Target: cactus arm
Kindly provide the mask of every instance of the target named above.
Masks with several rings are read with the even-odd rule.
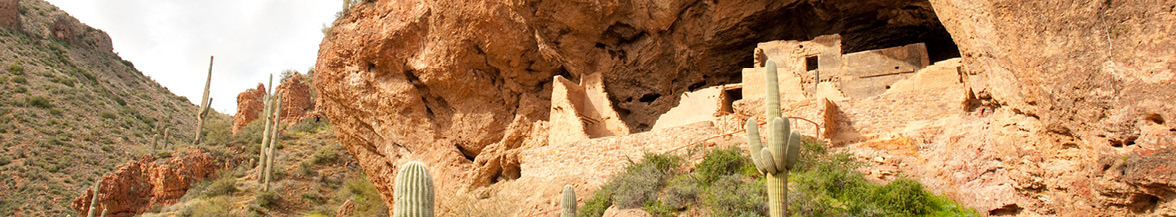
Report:
[[[764,163],[766,174],[775,174],[782,171],[778,167],[777,169],[773,155],[769,149],[770,148],[764,148],[759,152],[762,156],[761,158]]]
[[[791,132],[788,142],[787,153],[786,165],[789,170],[794,168],[795,164],[798,160],[801,146],[801,140],[799,135],[795,132]]]
[[[775,131],[770,132],[772,137],[770,142],[771,144],[770,149],[774,160],[775,167],[779,170],[783,171],[786,167],[785,160],[786,162],[786,148],[784,143],[787,141],[787,135],[784,130],[787,129],[782,118],[778,117],[772,120],[773,130]]]
[[[561,217],[575,217],[577,210],[577,201],[575,193],[573,187],[570,185],[565,185],[562,195],[561,202]]]
[[[430,217],[434,216],[433,210],[434,206],[434,193],[433,180],[426,166],[423,163],[416,161],[405,164],[398,173],[395,180],[394,204],[393,217]]]
[[[758,125],[754,119],[748,119],[745,128],[748,135],[748,140],[749,152],[752,160],[758,171],[762,173],[766,173],[765,167],[760,155],[756,153],[763,148],[762,142],[759,133],[758,129]]]

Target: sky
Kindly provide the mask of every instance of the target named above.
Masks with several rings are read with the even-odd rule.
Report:
[[[47,0],[91,27],[104,30],[112,38],[114,50],[124,59],[133,62],[135,67],[176,94],[187,98],[199,106],[209,65],[209,56],[214,56],[210,94],[213,99],[212,109],[231,115],[236,111],[236,97],[238,93],[266,82],[270,74],[274,74],[275,85],[281,72],[289,68],[304,73],[314,65],[323,34],[321,29],[333,21],[335,13],[341,9],[342,1],[336,0]]]

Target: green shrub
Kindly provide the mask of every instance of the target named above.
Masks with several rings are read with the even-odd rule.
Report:
[[[385,204],[375,186],[368,181],[365,175],[361,173],[359,176],[353,177],[347,180],[336,196],[336,200],[343,201],[351,199],[355,205],[352,210],[352,216],[372,216],[387,217],[389,209]]]
[[[234,177],[231,169],[222,169],[217,171],[216,176],[219,178],[212,180],[203,180],[193,184],[185,194],[184,198],[194,199],[203,198],[208,198],[227,195],[240,191],[236,186],[236,177]]]
[[[762,180],[758,181],[749,177],[738,175],[727,175],[721,177],[713,182],[702,195],[702,207],[706,210],[710,211],[709,216],[763,216],[767,213],[766,192]]]
[[[597,190],[590,199],[585,201],[583,207],[580,207],[576,216],[583,217],[600,217],[612,204],[613,188],[610,183],[607,183],[601,186],[601,189]]]
[[[338,147],[334,145],[325,145],[317,150],[314,154],[311,159],[314,164],[320,164],[334,161],[338,159],[339,155],[337,151]]]
[[[723,176],[735,174],[737,172],[743,172],[750,175],[756,173],[754,166],[745,154],[745,151],[735,146],[730,147],[706,153],[702,161],[694,168],[698,175],[696,177],[700,185],[706,186]]]
[[[265,191],[258,191],[255,196],[254,205],[260,207],[269,208],[275,204],[280,199],[280,195],[276,193],[273,189]]]
[[[35,96],[28,98],[28,104],[38,108],[47,109],[52,107],[53,106],[49,101],[49,99],[43,96]]]
[[[24,70],[22,66],[18,64],[11,64],[8,68],[8,72],[15,75],[22,75],[24,74]]]
[[[288,130],[295,132],[314,132],[320,129],[321,127],[329,125],[329,122],[324,119],[321,121],[319,121],[314,118],[306,118],[289,127]]]
[[[101,112],[100,113],[100,117],[107,119],[112,119],[112,120],[117,118],[117,115],[111,111],[103,111]]]
[[[253,148],[252,152],[258,149],[256,144],[260,144],[262,140],[263,128],[264,121],[259,119],[249,123],[245,126],[238,130],[238,132],[233,136],[233,140],[250,144],[255,144],[252,146]]]
[[[192,216],[201,217],[222,216],[230,212],[233,202],[227,197],[221,196],[202,201],[201,200],[198,204],[186,207],[186,209],[180,212],[179,216]]]
[[[58,116],[62,115],[63,111],[59,109],[55,108],[53,108],[49,110],[50,114],[55,115],[53,116]]]
[[[24,76],[16,75],[18,76],[13,76],[11,79],[12,82],[17,83],[24,84],[28,82]]]
[[[679,156],[668,154],[662,154],[646,153],[642,161],[638,163],[630,161],[624,172],[613,177],[610,182],[614,184],[613,204],[622,209],[639,208],[643,207],[648,201],[656,199],[659,191],[665,184],[668,178],[672,177],[676,172],[678,167],[683,163],[683,159]]]

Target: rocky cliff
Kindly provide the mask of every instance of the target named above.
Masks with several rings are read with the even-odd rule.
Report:
[[[148,211],[153,207],[165,206],[177,202],[186,193],[190,186],[198,181],[210,178],[219,169],[223,168],[223,163],[218,161],[209,151],[201,149],[196,149],[186,153],[179,154],[170,159],[157,159],[146,155],[143,159],[130,161],[117,168],[113,173],[103,176],[100,180],[100,188],[97,193],[91,188],[73,200],[72,207],[80,214],[88,213],[94,194],[98,194],[97,200],[99,210],[105,209],[110,217],[119,217],[134,216]]]
[[[470,2],[435,0],[365,2],[347,9],[321,44],[315,77],[321,109],[334,125],[341,143],[353,154],[391,205],[391,177],[401,163],[414,160],[426,161],[434,172],[442,195],[467,186],[480,186],[519,177],[518,151],[545,145],[552,101],[553,79],[557,75],[573,82],[599,75],[611,106],[632,132],[647,131],[659,115],[676,106],[680,94],[705,87],[739,82],[741,68],[751,68],[756,43],[780,39],[807,40],[822,34],[839,33],[843,38],[842,53],[925,42],[932,62],[962,55],[960,79],[968,91],[960,91],[964,107],[959,112],[979,118],[998,114],[1024,118],[995,120],[991,123],[1021,126],[1000,141],[970,140],[977,150],[1003,150],[985,158],[1000,163],[991,170],[1016,170],[982,185],[1020,186],[988,204],[969,204],[989,214],[1070,214],[1110,215],[1152,212],[1169,206],[1171,187],[1142,172],[1125,172],[1126,179],[1104,176],[1119,158],[1131,162],[1162,162],[1172,156],[1148,151],[1167,148],[1173,139],[1172,107],[1163,103],[1172,100],[1172,57],[1173,3],[1160,1],[1142,2],[1096,1],[1090,3],[995,1],[655,1],[576,1]],[[950,185],[950,189],[966,188],[968,181]],[[979,136],[987,128],[960,133]]]
[[[294,124],[304,119],[315,115],[315,102],[309,82],[302,81],[305,76],[295,71],[289,78],[279,84],[276,91],[283,94],[282,106],[281,122],[287,124]],[[257,88],[249,89],[240,93],[237,98],[237,112],[233,117],[232,131],[234,135],[241,129],[258,118],[264,107],[263,101],[266,94],[266,89],[263,84],[259,83]]]

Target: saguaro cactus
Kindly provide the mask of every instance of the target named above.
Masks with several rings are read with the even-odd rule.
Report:
[[[414,161],[406,164],[401,168],[396,177],[394,197],[395,203],[393,217],[430,217],[434,216],[434,191],[433,180],[426,166],[422,162]]]
[[[765,96],[765,116],[768,121],[767,130],[769,134],[767,148],[761,141],[757,122],[753,119],[748,119],[745,127],[748,133],[749,153],[758,171],[767,176],[765,180],[769,197],[769,213],[771,217],[782,217],[787,216],[787,181],[789,170],[793,168],[799,154],[800,138],[798,134],[791,131],[789,122],[780,117],[780,106],[777,70],[774,62],[767,60],[765,68],[765,76],[767,92]]]
[[[100,183],[101,179],[99,178],[95,183],[93,190],[93,194],[92,199],[90,206],[90,207],[87,213],[87,217],[93,217],[97,213],[98,195],[100,188]]]
[[[261,144],[259,144],[259,156],[257,170],[258,184],[262,184],[265,171],[266,160],[268,156],[267,150],[269,142],[271,130],[271,124],[270,120],[272,113],[272,95],[271,95],[273,75],[271,74],[269,79],[269,83],[267,87],[263,101],[264,108],[261,117],[264,125]]]
[[[196,117],[197,119],[197,125],[195,138],[193,144],[200,144],[202,137],[202,130],[205,119],[210,110],[209,108],[211,104],[212,100],[209,96],[210,92],[209,90],[210,86],[212,70],[213,62],[213,56],[210,56],[210,62],[206,83],[201,101],[201,105]]]
[[[570,185],[565,185],[562,195],[561,202],[561,217],[575,217],[577,210],[577,201],[573,187]]]
[[[273,103],[274,111],[271,115],[273,118],[273,123],[272,125],[268,147],[267,149],[263,150],[267,152],[267,156],[265,163],[265,171],[264,184],[263,188],[268,190],[269,184],[272,174],[272,170],[274,161],[276,156],[274,152],[279,131],[280,118],[281,110],[281,103],[282,95],[278,93],[276,98],[275,98]]]

